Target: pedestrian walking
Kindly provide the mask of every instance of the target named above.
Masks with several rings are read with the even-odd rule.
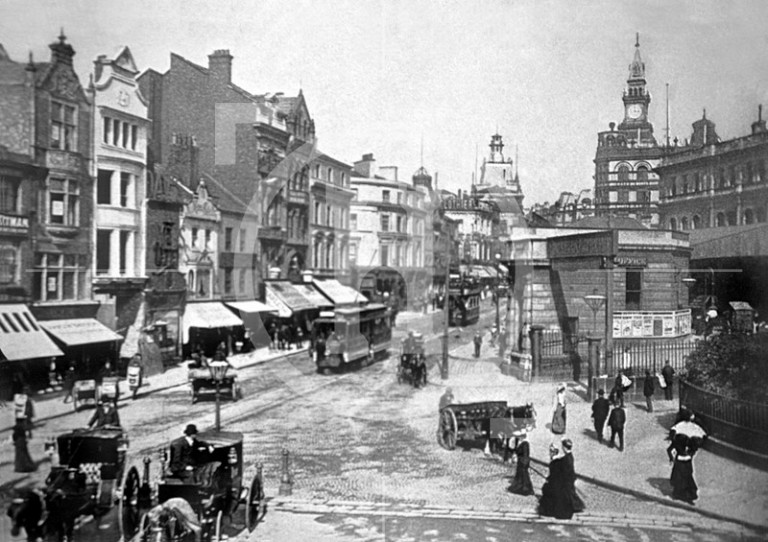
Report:
[[[509,492],[526,496],[534,494],[532,483],[529,472],[530,462],[530,445],[527,439],[527,432],[523,430],[519,436],[515,438],[515,445],[514,449],[516,460],[516,470],[514,478],[508,489]]]
[[[556,446],[550,444],[550,455],[549,474],[542,488],[542,494],[538,508],[538,513],[543,516],[553,517],[559,519],[571,519],[574,513],[566,479],[567,474],[562,455]]]
[[[63,402],[67,403],[73,399],[73,393],[75,382],[77,379],[77,377],[74,365],[69,365],[66,373],[64,379],[64,388],[66,392]]]
[[[653,396],[655,389],[654,377],[653,376],[648,369],[646,369],[644,382],[643,389],[643,393],[645,397],[647,406],[647,410],[649,413],[653,412]]]
[[[474,355],[475,359],[480,357],[482,342],[482,335],[481,335],[479,330],[475,332],[475,333],[473,341],[474,343]]]
[[[572,452],[573,444],[571,439],[562,439],[561,445],[563,452],[564,482],[565,482],[567,491],[570,497],[571,507],[576,514],[585,510],[585,504],[578,494],[575,487],[576,478],[574,458]]]
[[[624,374],[622,370],[619,370],[615,379],[613,388],[608,399],[613,403],[614,402],[624,403],[624,393],[632,386],[632,381]]]
[[[662,377],[666,385],[664,388],[665,400],[673,400],[673,382],[675,371],[670,364],[668,359],[666,362],[661,371]]]
[[[687,412],[684,416],[684,420],[676,424],[671,428],[669,437],[671,442],[666,451],[670,461],[673,465],[670,480],[673,490],[672,497],[692,504],[698,497],[698,487],[693,476],[693,457],[707,436],[705,431],[693,421],[695,417],[693,413]]]
[[[14,404],[15,424],[23,426],[26,430],[29,438],[32,439],[32,429],[34,424],[35,412],[34,404],[30,396],[31,392],[30,388],[27,386],[23,388],[23,393],[14,394]]]
[[[23,422],[17,421],[13,428],[12,437],[15,452],[14,463],[14,471],[17,473],[27,473],[37,471],[37,465],[32,459],[28,449],[27,429]]]
[[[617,401],[610,413],[608,421],[608,425],[611,430],[611,437],[609,446],[614,449],[615,445],[615,440],[618,435],[619,442],[619,451],[624,451],[624,431],[626,423],[626,414],[623,403]]]
[[[551,429],[552,433],[560,435],[566,433],[566,401],[565,397],[566,391],[566,383],[559,383],[553,402],[553,413],[551,425]]]
[[[602,444],[605,423],[608,417],[610,409],[610,402],[604,397],[605,393],[603,389],[599,389],[598,392],[598,398],[593,402],[592,409],[592,414],[591,416],[593,420],[598,442]]]

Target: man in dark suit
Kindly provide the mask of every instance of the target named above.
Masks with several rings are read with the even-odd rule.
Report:
[[[604,396],[605,392],[601,388],[598,392],[598,397],[594,402],[592,406],[592,418],[594,422],[594,426],[597,436],[598,442],[603,443],[603,435],[605,423],[608,417],[610,409],[610,403]]]
[[[98,428],[106,426],[115,426],[120,427],[121,425],[116,404],[110,400],[100,400],[94,413],[88,424],[88,428]]]
[[[615,445],[615,439],[618,434],[619,440],[619,450],[624,451],[624,430],[626,422],[626,414],[622,403],[616,402],[613,409],[611,411],[608,421],[608,425],[611,429],[611,435],[610,446],[612,449]]]
[[[175,440],[171,443],[171,460],[169,468],[175,477],[183,479],[189,479],[194,477],[195,473],[195,468],[207,462],[210,453],[214,450],[209,444],[196,438],[198,432],[195,424],[189,424],[185,429],[183,436]]]

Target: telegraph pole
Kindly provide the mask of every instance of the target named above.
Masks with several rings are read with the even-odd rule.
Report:
[[[451,258],[450,241],[446,231],[446,260],[444,290],[444,322],[442,348],[442,356],[441,379],[445,380],[449,378],[449,363],[448,352],[449,330],[450,300],[449,288],[450,284],[450,262]]]

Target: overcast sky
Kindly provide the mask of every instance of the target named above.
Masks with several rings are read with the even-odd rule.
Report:
[[[0,4],[0,42],[14,59],[25,60],[30,49],[40,62],[49,58],[48,44],[55,40],[61,25],[76,51],[75,66],[85,85],[94,58],[128,44],[140,69],[168,70],[171,51],[207,67],[207,55],[216,49],[229,49],[233,57],[233,82],[254,93],[281,92],[294,96],[303,87],[322,151],[349,163],[372,151],[380,165],[398,165],[401,179],[408,179],[420,164],[420,140],[424,139],[424,164],[430,172],[439,171],[440,188],[469,188],[477,149],[481,163],[492,133],[499,129],[511,158],[519,145],[519,171],[526,204],[554,200],[561,191],[592,187],[596,133],[624,116],[621,97],[634,51],[635,32],[639,32],[649,88],[653,97],[650,114],[658,140],[664,139],[666,82],[670,84],[671,136],[690,137],[690,124],[706,110],[722,139],[746,135],[760,102],[768,105],[768,1],[653,1],[437,1],[331,0],[327,1],[159,0],[104,1],[68,0],[3,0]]]

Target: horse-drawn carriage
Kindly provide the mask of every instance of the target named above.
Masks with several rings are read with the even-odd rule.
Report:
[[[124,541],[136,537],[143,542],[151,540],[166,540],[170,541],[195,540],[195,530],[200,531],[199,538],[202,542],[223,540],[223,517],[231,517],[243,504],[246,528],[251,532],[265,512],[265,498],[260,466],[248,486],[244,486],[243,446],[243,434],[234,432],[209,432],[198,435],[213,449],[192,478],[178,478],[167,468],[173,461],[173,448],[169,447],[160,463],[159,481],[153,487],[150,482],[150,458],[144,458],[143,480],[136,466],[131,467],[126,474],[119,511],[120,528]]]
[[[398,368],[397,377],[398,383],[408,382],[416,388],[427,385],[427,375],[426,358],[423,335],[419,333],[409,333],[409,336],[403,339],[401,343],[401,352],[399,358],[400,362]]]
[[[472,440],[483,438],[488,444],[493,443],[501,447],[508,443],[509,439],[534,429],[536,413],[532,403],[509,407],[507,399],[497,398],[499,400],[479,400],[479,394],[464,389],[463,396],[458,402],[449,389],[441,398],[437,436],[440,446],[452,451],[460,440]]]
[[[109,376],[103,378],[100,384],[94,379],[78,380],[74,382],[73,389],[73,406],[75,411],[79,411],[82,406],[96,406],[101,400],[117,402],[119,395],[119,377],[113,377]]]
[[[188,368],[188,379],[193,403],[197,402],[202,394],[207,393],[215,393],[218,385],[220,391],[235,401],[240,397],[240,391],[237,370],[232,367],[225,361],[204,361],[200,362],[194,361],[189,363]],[[218,382],[214,378],[209,367],[215,367],[215,364],[225,364],[221,367],[224,372],[224,377]]]
[[[120,491],[128,440],[122,429],[118,427],[105,426],[94,429],[79,429],[60,435],[55,444],[59,458],[59,464],[52,467],[41,492],[30,490],[14,501],[8,514],[13,520],[13,528],[17,533],[19,527],[24,527],[30,540],[55,534],[58,540],[73,541],[75,523],[78,518],[91,515],[99,517],[107,513],[117,500]]]

